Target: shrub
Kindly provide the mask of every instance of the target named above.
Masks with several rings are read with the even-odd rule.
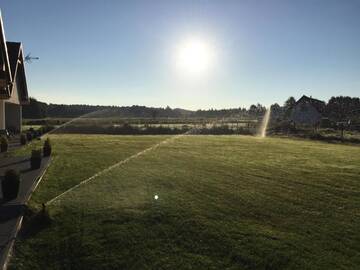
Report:
[[[6,137],[2,136],[1,135],[0,142],[0,152],[6,152],[8,149],[8,141]]]
[[[31,132],[27,132],[26,135],[27,141],[31,141],[33,138],[33,136]]]
[[[21,145],[25,145],[27,142],[27,138],[25,134],[21,134],[20,139],[20,141]]]
[[[50,140],[51,139],[47,138],[44,143],[43,150],[43,156],[46,157],[50,156],[52,151],[52,147],[50,141]]]
[[[38,127],[37,133],[40,138],[43,134],[43,130],[41,126],[39,129]]]
[[[54,129],[54,126],[48,125],[49,124],[42,126],[42,132],[43,134],[49,132]]]
[[[20,175],[17,171],[13,170],[7,170],[5,174],[5,176],[2,182],[2,188],[3,196],[5,200],[11,200],[16,198],[18,194],[19,190],[20,182]]]
[[[42,136],[42,134],[40,130],[37,130],[36,132],[36,136],[40,141],[40,137]]]
[[[34,130],[30,133],[32,134],[32,138],[35,139],[38,137],[38,134],[36,130]]]
[[[35,130],[32,128],[30,129],[29,130],[32,136],[32,139],[34,139],[38,137],[38,133],[37,130]]]
[[[40,136],[47,132],[45,126],[41,126],[38,130],[38,131],[40,134]]]
[[[41,150],[32,150],[31,159],[30,158],[31,165],[31,169],[39,169],[41,167],[42,155]]]

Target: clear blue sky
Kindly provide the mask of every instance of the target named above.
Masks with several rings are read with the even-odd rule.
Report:
[[[172,106],[192,109],[203,108],[224,108],[246,106],[259,102],[268,105],[276,102],[281,103],[291,95],[298,98],[303,94],[326,100],[333,95],[360,96],[360,0],[310,0],[291,0],[183,1],[156,1],[64,0],[60,1],[38,0],[2,0],[1,5],[7,40],[24,42],[25,53],[31,52],[32,56],[39,56],[40,60],[27,65],[27,71],[30,95],[47,102],[122,105]],[[189,36],[201,38],[216,48],[216,66],[207,74],[194,80],[179,76],[174,69],[174,47]]]

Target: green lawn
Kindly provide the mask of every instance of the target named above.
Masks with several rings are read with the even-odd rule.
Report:
[[[30,236],[17,241],[11,269],[357,269],[360,264],[360,152],[359,146],[348,146],[309,141],[271,138],[265,139],[242,136],[184,136],[138,157],[67,194],[48,208],[53,221],[52,225]],[[53,162],[45,178],[32,199],[33,206],[47,200],[109,165],[167,138],[162,136],[109,136],[51,135],[55,152]]]
[[[25,132],[32,128],[34,129],[38,129],[43,126],[39,125],[22,125],[22,132]]]
[[[143,136],[139,137],[131,136],[116,136],[106,135],[102,136],[94,135],[51,135],[50,137],[53,147],[53,157],[52,164],[49,168],[41,184],[33,195],[31,203],[40,204],[47,201],[55,196],[68,189],[98,172],[118,162],[167,138],[159,136]],[[30,154],[32,149],[42,147],[42,142],[34,140],[30,145],[16,152],[19,155]]]

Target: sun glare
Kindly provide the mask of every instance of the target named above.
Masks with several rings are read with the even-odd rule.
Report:
[[[202,74],[209,70],[213,64],[214,52],[213,48],[209,44],[202,40],[198,39],[189,39],[179,45],[176,52],[176,65],[179,70],[184,73],[197,74]]]

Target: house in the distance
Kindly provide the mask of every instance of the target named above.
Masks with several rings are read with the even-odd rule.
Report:
[[[17,42],[6,42],[2,19],[0,10],[0,130],[7,130],[16,133],[21,132],[22,114],[22,105],[26,104],[29,102],[24,63],[24,58],[22,44]]]
[[[306,125],[317,126],[320,122],[325,109],[325,105],[326,105],[324,101],[321,101],[305,95],[303,95],[295,104],[293,108],[292,109],[290,118],[295,124],[302,125]]]

